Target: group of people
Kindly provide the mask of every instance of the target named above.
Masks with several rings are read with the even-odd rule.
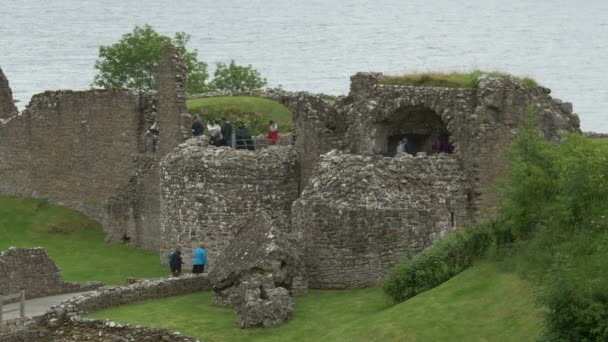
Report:
[[[237,149],[255,150],[255,146],[253,139],[248,129],[243,122],[239,122],[234,138],[234,146],[233,143],[233,129],[231,123],[224,118],[208,123],[207,128],[210,137],[209,144],[217,147],[222,146],[234,147]],[[279,126],[272,120],[270,119],[267,138],[270,144],[276,144],[279,139]],[[193,136],[201,136],[204,132],[205,126],[197,114],[191,128]]]
[[[453,147],[449,140],[449,136],[446,134],[442,134],[435,143],[431,146],[432,152],[437,153],[444,153],[451,154],[453,151]],[[403,153],[413,154],[412,148],[412,145],[408,141],[408,139],[404,137],[404,138],[400,140],[397,144],[396,150],[396,154]]]
[[[193,263],[192,274],[198,274],[203,273],[208,261],[207,260],[207,253],[205,247],[205,245],[202,241],[194,251],[193,256]],[[181,246],[177,246],[174,251],[169,254],[168,262],[171,272],[174,277],[179,277],[181,273],[182,269],[182,265],[184,264],[181,254],[182,250]]]

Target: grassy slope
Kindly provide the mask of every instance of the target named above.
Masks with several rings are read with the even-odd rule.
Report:
[[[101,226],[94,221],[72,210],[50,205],[45,202],[37,200],[0,197],[0,251],[4,250],[11,246],[20,247],[44,247],[62,271],[66,280],[75,281],[83,281],[98,280],[110,284],[124,283],[126,277],[157,277],[167,275],[167,271],[160,265],[157,253],[153,253],[122,245],[104,243],[104,236]]]
[[[438,287],[401,304],[391,307],[379,289],[372,289],[341,291],[312,291],[306,296],[297,298],[294,318],[284,325],[271,329],[259,329],[241,330],[235,325],[233,309],[211,306],[210,293],[201,293],[130,305],[98,312],[90,316],[97,318],[107,318],[118,321],[167,328],[208,341],[285,341],[435,341],[442,340],[497,341],[518,341],[533,340],[539,333],[538,310],[533,306],[527,285],[514,274],[502,272],[495,265],[485,264],[473,267]]]
[[[288,132],[291,128],[291,112],[284,106],[275,101],[263,98],[240,96],[221,96],[207,98],[191,99],[186,102],[189,110],[194,113],[199,113],[204,107],[217,108],[221,107],[230,108],[237,108],[242,112],[254,112],[261,113],[263,123],[266,124],[269,120],[273,120],[278,124],[280,132]],[[256,134],[267,132],[252,132]]]

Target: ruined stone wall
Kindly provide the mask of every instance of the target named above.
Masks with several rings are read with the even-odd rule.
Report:
[[[160,161],[166,154],[191,135],[190,130],[190,119],[187,113],[185,91],[187,79],[187,70],[184,62],[175,47],[169,45],[164,47],[162,60],[157,72],[156,79],[158,87],[158,113],[145,124],[146,131],[156,120],[160,131],[159,139],[155,149],[152,145],[150,135],[144,137],[145,147],[142,153],[138,154],[136,162],[137,169],[129,175],[129,181],[121,187],[108,199],[103,216],[103,225],[107,240],[115,242],[125,242],[154,251],[158,251],[160,244],[160,176],[159,169]]]
[[[557,141],[562,133],[578,131],[579,122],[577,116],[572,113],[572,105],[550,97],[550,90],[540,87],[526,87],[514,78],[498,78],[483,76],[479,79],[475,88],[454,88],[381,85],[383,74],[373,73],[360,73],[351,78],[350,104],[342,111],[347,112],[348,120],[347,144],[349,152],[359,154],[375,154],[376,139],[384,133],[381,129],[385,123],[408,115],[408,110],[426,110],[439,116],[450,134],[450,142],[455,146],[454,154],[458,159],[471,189],[469,196],[472,210],[479,215],[486,211],[491,212],[496,203],[491,191],[496,180],[503,176],[507,164],[505,154],[515,136],[528,108],[534,108],[547,138]]]
[[[67,293],[93,290],[103,285],[102,283],[96,282],[81,284],[64,281],[61,273],[59,269],[43,248],[11,248],[6,251],[0,253],[0,295],[5,295],[18,293],[22,288],[26,290],[26,298],[30,298]]]
[[[301,191],[309,180],[319,160],[319,156],[333,149],[344,149],[344,137],[347,128],[346,113],[339,111],[344,106],[338,103],[344,99],[339,97],[337,104],[328,103],[324,98],[324,94],[315,94],[307,92],[295,92],[268,90],[256,90],[244,92],[216,92],[195,96],[199,98],[222,96],[247,96],[264,98],[274,100],[288,108],[292,115],[292,127],[295,133],[295,148],[298,155],[298,163],[299,185]]]
[[[213,267],[214,259],[230,242],[235,235],[236,223],[239,219],[253,212],[263,210],[269,212],[279,227],[288,226],[291,204],[298,196],[298,184],[296,162],[296,155],[291,146],[274,146],[254,152],[223,147],[219,148],[207,145],[206,138],[191,138],[165,157],[161,165],[161,257],[164,261],[168,252],[177,245],[182,245],[186,268],[190,268],[193,248],[201,241],[206,241],[209,258],[209,268]]]
[[[78,210],[103,223],[108,241],[125,242],[151,250],[159,250],[160,210],[159,163],[161,158],[186,138],[190,134],[185,101],[186,67],[174,46],[166,46],[163,51],[163,58],[157,73],[158,95],[126,90],[50,91],[34,96],[22,115],[14,115],[10,90],[4,76],[0,72],[0,119],[11,117],[7,120],[0,120],[0,194],[41,198]],[[160,137],[156,148],[152,148],[152,137],[147,132],[156,120],[160,126]]]
[[[52,323],[64,321],[72,317],[112,307],[143,301],[157,299],[203,291],[210,290],[211,287],[205,273],[201,275],[186,275],[174,278],[165,278],[149,280],[144,280],[133,284],[121,286],[106,286],[99,289],[67,300],[58,305],[52,307],[43,317],[43,321]]]
[[[15,106],[14,101],[12,96],[12,92],[8,81],[0,67],[0,120],[9,118],[17,114],[17,109]]]
[[[130,177],[137,169],[135,157],[139,152],[142,137],[145,131],[144,118],[151,109],[152,100],[149,96],[125,90],[94,90],[80,92],[56,91],[35,95],[25,111],[4,124],[0,124],[0,194],[44,198],[52,202],[78,210],[97,220],[101,219],[105,201],[121,187],[128,183]]]
[[[408,249],[415,254],[453,230],[465,226],[471,221],[466,197],[467,184],[457,159],[445,154],[426,157],[413,157],[403,153],[394,158],[378,156],[362,156],[331,152],[322,156],[317,172],[293,206],[292,213],[293,230],[305,247],[304,258],[311,288],[352,288],[371,286],[394,265]]]

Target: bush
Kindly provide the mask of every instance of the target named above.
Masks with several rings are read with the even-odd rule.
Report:
[[[383,290],[394,302],[398,303],[437,286],[469,267],[474,261],[484,254],[492,242],[494,227],[490,224],[481,224],[468,229],[453,232],[446,238],[439,241],[421,253],[412,258],[407,256],[394,268],[390,272],[383,282]]]

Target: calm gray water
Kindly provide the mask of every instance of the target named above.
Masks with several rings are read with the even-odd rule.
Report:
[[[608,132],[608,0],[509,0],[370,0],[326,1],[312,0],[230,0],[214,1],[108,0],[104,1],[70,0],[0,0],[0,64],[9,78],[15,96],[22,108],[33,94],[48,89],[84,89],[89,87],[94,74],[93,66],[100,44],[111,44],[135,26],[149,23],[159,32],[170,35],[177,30],[193,34],[190,47],[199,49],[199,56],[210,64],[232,58],[243,64],[252,64],[267,77],[270,85],[280,85],[289,90],[306,90],[336,94],[347,93],[349,84],[349,76],[358,71],[379,71],[393,73],[436,70],[443,71],[464,71],[476,68],[502,70],[518,75],[531,76],[553,90],[553,96],[572,102],[581,119],[583,130]]]

